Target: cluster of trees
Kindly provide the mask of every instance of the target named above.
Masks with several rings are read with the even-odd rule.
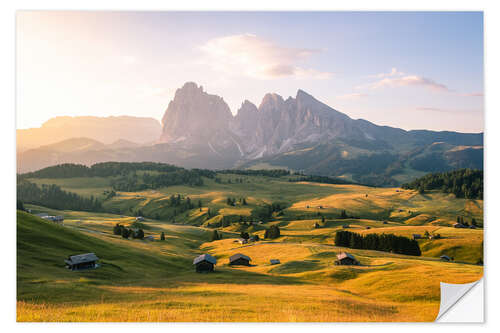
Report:
[[[352,215],[347,214],[346,210],[341,210],[341,212],[339,218],[342,219],[349,219],[347,218],[354,219],[359,219],[359,217]]]
[[[278,226],[274,225],[267,229],[266,230],[264,236],[267,239],[274,239],[280,237],[280,230]]]
[[[225,174],[233,174],[251,176],[263,176],[277,178],[290,175],[290,171],[284,169],[280,169],[258,170],[247,170],[231,169],[229,170],[223,170],[217,171],[218,173]]]
[[[116,224],[113,229],[113,233],[116,235],[120,235],[127,240],[130,236],[131,237],[135,239],[143,239],[145,235],[143,230],[139,229],[135,231],[124,226],[120,224]],[[163,236],[163,241],[164,239],[164,234]]]
[[[18,180],[17,187],[17,198],[24,203],[27,203],[44,206],[50,208],[62,210],[97,211],[101,211],[103,210],[101,202],[96,198],[92,196],[88,197],[84,197],[74,193],[62,190],[58,185],[48,185],[44,184],[39,186],[26,180]]]
[[[68,163],[49,167],[33,172],[26,173],[21,176],[28,178],[62,178],[85,177],[107,177],[119,175],[125,175],[137,171],[155,171],[161,173],[167,173],[186,169],[169,164],[150,162],[105,162],[95,164],[89,167],[84,165]],[[215,176],[215,172],[210,170],[198,169],[193,169],[191,170],[205,177],[212,178]]]
[[[157,173],[159,174],[153,174],[146,172],[140,176],[134,171],[124,175],[121,175],[112,179],[111,184],[114,190],[121,191],[139,191],[149,189],[154,189],[176,185],[203,186],[203,180],[201,176],[197,171],[181,169],[176,171]]]
[[[303,182],[301,181],[309,182],[313,182],[331,184],[353,184],[355,183],[340,178],[334,177],[322,176],[310,175],[308,176],[302,176],[295,178],[291,178],[290,177],[289,182]]]
[[[236,204],[236,198],[227,197],[226,204],[230,206],[235,206]],[[245,198],[239,198],[238,201],[241,205],[247,205],[247,202]]]
[[[106,162],[94,164],[90,167],[78,164],[64,164],[48,167],[34,172],[26,173],[20,176],[24,179],[33,178],[61,178],[84,177],[113,177],[112,182],[112,186],[115,191],[137,191],[177,185],[199,186],[203,185],[202,177],[214,178],[216,173],[210,170],[198,169],[189,170],[171,165],[162,163],[146,162],[131,163],[127,162]],[[137,174],[138,171],[143,172],[141,176]]]
[[[469,223],[467,221],[466,222],[462,216],[457,216],[457,223],[459,223],[465,226],[469,226]],[[472,218],[470,224],[471,225],[477,227],[478,225],[476,220],[474,219],[476,218]]]
[[[338,231],[335,236],[335,245],[338,246],[347,247],[357,249],[365,249],[382,251],[410,255],[419,256],[421,255],[421,251],[417,241],[409,238],[392,234],[371,234],[363,235],[347,231]]]
[[[402,187],[406,189],[415,189],[422,193],[428,190],[439,190],[446,193],[453,193],[458,198],[479,199],[483,199],[483,170],[461,169],[447,172],[428,174],[409,183],[403,184]]]

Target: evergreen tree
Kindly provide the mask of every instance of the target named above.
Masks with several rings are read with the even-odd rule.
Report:
[[[164,232],[162,232],[160,238],[161,241],[165,241],[165,236]]]
[[[143,239],[145,235],[144,236],[144,231],[142,229],[138,229],[135,233],[134,231],[133,238],[139,239]]]
[[[123,227],[121,231],[121,234],[123,238],[128,239],[130,235],[130,230],[124,227]]]
[[[219,240],[220,238],[219,234],[217,230],[213,230],[213,232],[211,236],[211,241]]]
[[[248,233],[248,232],[243,231],[240,233],[240,237],[244,239],[248,240],[250,237]]]
[[[122,232],[123,226],[122,226],[118,223],[114,226],[113,230],[113,234],[116,235],[122,235]]]
[[[280,230],[278,226],[274,225],[267,229],[266,228],[265,237],[265,238],[274,239],[280,237]]]

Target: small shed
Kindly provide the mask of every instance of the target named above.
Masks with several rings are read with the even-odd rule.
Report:
[[[49,216],[47,213],[38,213],[34,215],[42,218]]]
[[[280,264],[280,260],[278,259],[271,259],[270,262],[271,266],[272,265]]]
[[[144,237],[144,239],[150,241],[154,241],[155,239],[156,238],[152,235],[147,235],[149,236]]]
[[[383,224],[388,224],[388,222],[387,221],[383,221]]]
[[[338,265],[360,265],[359,261],[356,260],[354,256],[346,252],[343,252],[337,255],[337,261],[335,261],[335,264]]]
[[[472,225],[468,228],[472,229],[476,229],[478,228],[474,225]]]
[[[413,238],[414,240],[419,239],[420,239],[423,237],[419,234],[413,234]]]
[[[456,223],[452,226],[455,228],[465,228],[465,225],[464,225],[460,223]]]
[[[194,259],[193,262],[193,266],[194,264],[196,268],[196,272],[200,273],[203,272],[213,272],[214,270],[214,266],[216,265],[217,261],[214,257],[208,254],[202,254]]]
[[[140,216],[137,216],[135,220],[140,222],[144,221],[144,217]]]
[[[441,255],[443,256],[440,256],[440,258],[442,261],[446,261],[448,262],[452,260],[449,256],[445,255]]]
[[[243,254],[235,254],[229,258],[229,265],[242,265],[249,266],[250,264],[251,258]]]
[[[347,224],[343,225],[342,224],[342,228],[346,229],[349,228],[349,225]]]
[[[87,254],[72,255],[68,257],[69,258],[65,260],[66,266],[66,268],[71,269],[72,271],[88,269],[92,269],[100,266],[96,262],[100,259],[93,253],[85,253]]]

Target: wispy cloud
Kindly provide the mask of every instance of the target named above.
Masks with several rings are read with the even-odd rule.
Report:
[[[446,92],[448,93],[453,92],[446,85],[436,82],[435,80],[418,75],[410,74],[400,71],[396,68],[392,68],[389,73],[382,73],[374,75],[370,75],[369,77],[374,78],[378,78],[379,80],[365,84],[357,86],[356,89],[377,89],[391,87],[399,87],[416,86],[423,87],[436,92]]]
[[[348,94],[337,96],[337,99],[357,99],[365,97],[369,96],[367,95],[369,94],[361,93],[352,93]]]
[[[242,34],[216,38],[210,40],[200,47],[205,56],[204,62],[214,70],[231,74],[247,76],[262,79],[269,79],[291,77],[300,78],[326,79],[332,76],[332,73],[310,68],[304,68],[298,65],[314,54],[322,52],[320,50],[314,49],[285,47],[274,43],[251,34]]]
[[[393,67],[389,73],[381,73],[373,75],[369,75],[368,77],[377,78],[391,77],[396,76],[401,76],[406,74],[403,72],[398,71],[397,68]]]

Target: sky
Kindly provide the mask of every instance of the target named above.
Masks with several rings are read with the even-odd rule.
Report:
[[[484,127],[483,66],[483,14],[479,12],[168,12],[18,11],[16,19],[16,80],[17,128],[39,127],[50,118],[57,116],[113,116],[126,115],[161,119],[176,90],[189,80],[203,86],[206,92],[224,97],[234,115],[245,99],[258,106],[266,93],[277,93],[284,97],[295,97],[298,89],[302,89],[329,106],[355,119],[363,118],[376,124],[411,129],[449,130],[464,132],[482,132]]]

